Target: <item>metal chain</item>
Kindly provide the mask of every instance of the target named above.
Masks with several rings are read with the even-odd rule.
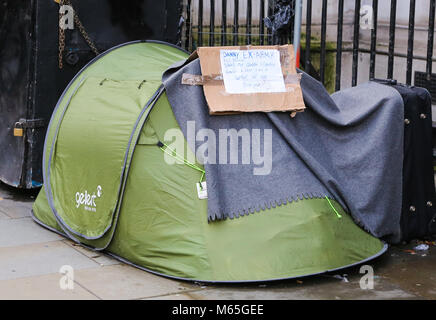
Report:
[[[63,15],[62,15],[59,10],[59,42],[58,59],[59,69],[62,69],[63,67],[63,54],[65,47],[65,32],[64,28],[61,27],[61,22],[60,24]],[[61,6],[64,4],[64,0],[60,0],[59,3],[60,7]]]
[[[75,23],[78,27],[80,32],[87,44],[91,49],[94,53],[96,55],[100,54],[96,46],[88,34],[85,28],[79,18],[75,10],[74,11],[74,21]],[[61,27],[59,22],[59,67],[61,70],[63,67],[63,54],[65,47],[65,32],[64,28]],[[64,5],[64,4],[68,5],[72,7],[70,0],[60,0],[59,2],[60,6]],[[62,13],[59,13],[59,21],[60,23],[62,17]]]
[[[80,32],[87,43],[88,45],[94,53],[96,55],[100,54],[94,43],[86,31],[78,16],[74,10],[74,19],[75,23],[78,27]]]

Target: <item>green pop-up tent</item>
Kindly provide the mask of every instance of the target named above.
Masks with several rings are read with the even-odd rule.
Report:
[[[186,58],[188,54],[176,47],[161,42],[146,41],[128,43],[109,50],[92,61],[72,80],[60,99],[52,116],[45,141],[43,166],[44,185],[33,207],[33,216],[36,222],[77,242],[97,250],[103,250],[114,257],[148,271],[162,275],[181,279],[218,282],[258,281],[290,278],[325,272],[361,263],[380,255],[387,247],[379,240],[358,227],[337,202],[331,201],[343,218],[337,219],[326,199],[305,199],[239,218],[207,222],[207,200],[199,200],[195,186],[202,172],[182,163],[168,164],[164,161],[164,152],[157,146],[168,129],[179,128],[161,83],[162,73],[175,62]]]

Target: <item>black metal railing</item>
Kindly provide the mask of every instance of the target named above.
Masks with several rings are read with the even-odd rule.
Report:
[[[359,66],[359,55],[363,53],[369,55],[369,80],[376,76],[376,61],[378,56],[387,56],[387,69],[385,78],[390,79],[394,77],[395,58],[406,58],[406,64],[404,82],[412,85],[413,67],[415,60],[424,60],[426,64],[425,71],[421,71],[420,85],[430,87],[432,76],[433,50],[435,15],[435,0],[429,0],[429,9],[427,45],[427,52],[425,57],[414,54],[416,0],[410,0],[409,11],[407,41],[407,53],[396,52],[397,9],[401,10],[408,10],[402,7],[397,8],[397,0],[390,0],[388,43],[387,50],[378,46],[378,30],[379,0],[372,0],[371,4],[373,12],[369,44],[362,44],[359,38],[360,34],[360,17],[361,0],[354,0],[353,35],[350,45],[344,45],[344,0],[338,0],[336,28],[337,33],[334,49],[327,45],[327,28],[332,26],[327,24],[328,8],[328,0],[304,0],[306,11],[305,19],[306,26],[303,31],[304,47],[300,59],[301,68],[312,68],[312,63],[317,65],[316,76],[325,84],[328,71],[334,74],[333,90],[340,90],[343,71],[342,67],[344,52],[350,52],[352,57],[351,74],[351,85],[355,86],[358,82],[358,74],[365,65]],[[265,18],[274,16],[280,5],[290,5],[294,10],[295,0],[185,0],[185,20],[186,36],[183,43],[186,49],[192,51],[197,47],[207,45],[211,46],[220,45],[269,44],[292,43],[293,30],[293,21],[289,21],[289,27],[284,36],[273,32],[265,23]],[[321,8],[321,21],[319,45],[314,48],[312,15],[315,1]],[[335,54],[335,61],[334,71],[326,70],[328,52]],[[204,23],[205,3],[208,3],[209,15],[208,24]],[[220,25],[216,26],[217,7],[221,3],[220,12],[221,16]],[[254,12],[258,13],[256,20],[252,20]],[[245,5],[246,12],[241,12],[242,4]],[[415,83],[419,80],[415,71]],[[227,9],[232,7],[232,13]],[[194,22],[193,15],[197,18]],[[234,17],[230,22],[229,17]],[[259,6],[255,8],[253,4]],[[314,55],[316,50],[316,59]]]

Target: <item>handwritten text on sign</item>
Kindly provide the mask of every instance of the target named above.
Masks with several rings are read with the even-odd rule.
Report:
[[[222,73],[226,92],[233,94],[261,93],[286,92],[280,62],[280,54],[278,50],[270,49],[257,49],[255,50],[220,50],[220,57]]]

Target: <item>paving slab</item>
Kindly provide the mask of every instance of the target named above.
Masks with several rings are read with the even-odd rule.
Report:
[[[93,258],[98,257],[102,254],[100,253],[87,248],[68,239],[63,238],[63,242],[67,245],[89,258]]]
[[[111,257],[104,254],[103,254],[98,257],[91,258],[101,266],[106,266],[122,264],[123,263]]]
[[[255,287],[249,286],[244,288],[231,286],[188,292],[183,294],[193,300],[206,300],[210,299],[223,300],[256,300],[260,299],[271,300],[316,300],[320,299],[325,300],[333,300],[388,299],[417,299],[418,297],[403,290],[397,286],[393,285],[388,282],[379,279],[375,281],[374,289],[363,290],[357,283],[353,282],[347,283],[340,281],[328,281],[318,278],[315,283],[290,285],[284,287],[278,286],[267,286]],[[160,297],[163,299],[176,299],[172,296]]]
[[[143,300],[195,300],[195,297],[192,295],[197,291],[201,291],[199,290],[195,290],[193,291],[192,291],[184,293],[167,295],[158,296],[142,299]]]
[[[91,259],[97,263],[101,266],[105,266],[119,264],[123,263],[118,260],[103,253],[94,251],[84,247],[69,240],[64,240],[64,244],[65,243],[70,246],[74,249]]]
[[[102,299],[136,299],[181,293],[191,290],[198,290],[199,287],[193,284],[183,283],[158,276],[152,274],[127,265],[122,264],[118,265],[105,266],[97,268],[75,271],[75,279],[80,285],[92,292]]]
[[[15,219],[19,218],[30,217],[31,215],[31,211],[33,203],[33,201],[31,202],[17,201],[9,199],[3,199],[1,200],[0,201],[0,211],[6,214],[10,217]]]
[[[11,218],[4,213],[0,211],[0,220],[5,219],[9,219]]]
[[[60,284],[61,275],[58,273],[47,275],[28,277],[10,280],[4,280],[0,281],[0,300],[25,300],[29,299],[48,300],[93,300],[98,299],[97,297],[77,284],[76,283],[72,289],[62,290]]]
[[[414,249],[417,245],[423,243],[420,241],[413,241],[405,245],[391,247],[390,251],[379,260],[377,265],[378,273],[390,282],[414,294],[426,299],[436,299],[436,243],[434,240],[429,242],[428,250],[419,251]]]
[[[335,278],[336,275],[329,275],[306,278],[295,280],[272,282],[268,284],[236,285],[227,285],[203,286],[201,290],[195,290],[174,294],[146,298],[146,300],[234,300],[257,300],[261,299],[270,300],[350,300],[364,300],[369,299],[373,300],[382,299],[418,299],[419,297],[404,290],[381,277],[377,277],[374,282],[374,289],[361,289],[359,283],[360,278],[357,274],[350,276],[346,276],[347,282]]]
[[[61,241],[54,241],[50,242],[33,244],[28,244],[24,246],[8,247],[0,248],[0,280],[5,280],[54,273],[58,273],[61,267],[65,265],[69,265],[73,267],[75,271],[86,268],[96,268],[98,264],[65,244]]]
[[[12,247],[29,244],[41,243],[51,241],[56,241],[63,238],[57,234],[46,229],[37,224],[30,218],[23,218],[21,219],[0,219],[0,248],[5,247]]]

